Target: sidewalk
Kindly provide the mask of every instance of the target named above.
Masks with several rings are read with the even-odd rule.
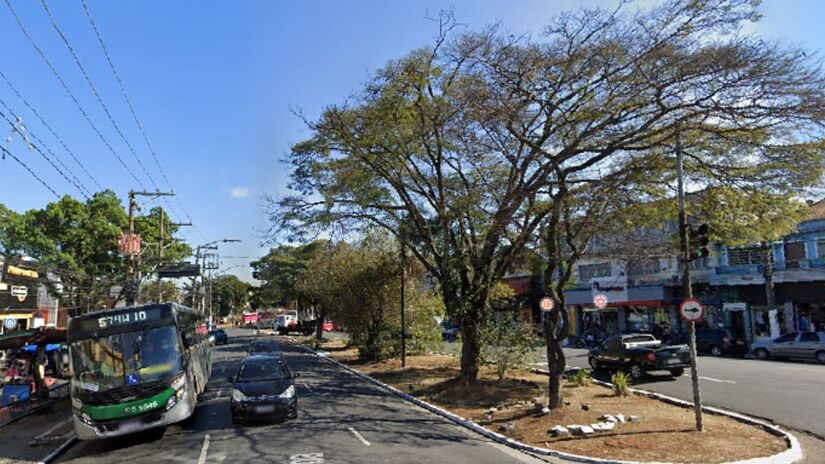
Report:
[[[52,410],[46,409],[32,414],[0,428],[0,464],[15,462],[31,463],[40,462],[73,434],[73,428],[71,420],[71,410],[69,401],[61,400],[54,403]]]

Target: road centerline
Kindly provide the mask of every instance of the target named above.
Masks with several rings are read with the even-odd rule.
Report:
[[[356,430],[352,427],[348,425],[348,430],[353,433],[354,436],[366,446],[371,446],[371,443],[367,440]]]
[[[204,440],[201,451],[198,461],[198,464],[205,464],[210,441],[210,435],[206,434],[204,438]]]
[[[725,383],[734,384],[738,383],[735,381],[722,379],[712,378],[714,377],[699,376],[699,379],[718,383]]]

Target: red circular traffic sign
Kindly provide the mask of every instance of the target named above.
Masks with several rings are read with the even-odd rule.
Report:
[[[554,307],[554,302],[552,298],[548,297],[545,297],[540,300],[540,307],[542,311],[551,311]]]
[[[594,304],[597,309],[603,309],[607,306],[608,300],[606,295],[603,294],[599,294],[595,296],[593,300]]]
[[[705,316],[706,312],[706,308],[698,299],[692,298],[687,298],[679,305],[679,313],[683,320],[690,322],[697,322],[702,320]]]

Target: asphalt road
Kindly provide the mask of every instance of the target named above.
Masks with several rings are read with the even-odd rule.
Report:
[[[285,359],[294,372],[298,372],[299,419],[280,423],[235,426],[230,422],[229,401],[231,389],[225,378],[235,372],[252,332],[240,329],[230,331],[230,345],[216,348],[212,378],[209,389],[193,420],[158,431],[105,440],[80,442],[73,446],[60,458],[59,462],[84,463],[244,463],[271,462],[295,464],[334,463],[402,463],[447,462],[454,464],[533,463],[548,462],[499,445],[387,393],[383,390],[289,343],[281,344]]]
[[[799,362],[767,361],[733,358],[716,358],[709,356],[700,356],[697,363],[703,404],[727,409],[770,420],[780,425],[813,433],[825,438],[825,407],[823,401],[825,390],[825,365]],[[654,372],[634,385],[639,388],[664,394],[692,402],[690,371],[676,380],[668,375]],[[566,349],[568,366],[588,367],[587,350]],[[597,372],[597,378],[609,381],[609,374]],[[546,368],[546,363],[536,365]]]

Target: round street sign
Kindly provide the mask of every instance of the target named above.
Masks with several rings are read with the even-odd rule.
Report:
[[[542,311],[551,311],[554,307],[554,302],[552,298],[548,297],[545,297],[540,300],[540,307]]]
[[[599,294],[594,297],[593,301],[596,308],[600,309],[604,309],[607,305],[608,301],[607,296],[603,294]]]
[[[704,317],[706,312],[706,308],[699,300],[692,298],[688,298],[683,301],[680,306],[679,309],[680,316],[686,321],[691,322],[696,322],[701,321]]]
[[[8,317],[4,320],[4,324],[5,328],[9,329],[13,329],[17,324],[16,318],[12,317]]]

